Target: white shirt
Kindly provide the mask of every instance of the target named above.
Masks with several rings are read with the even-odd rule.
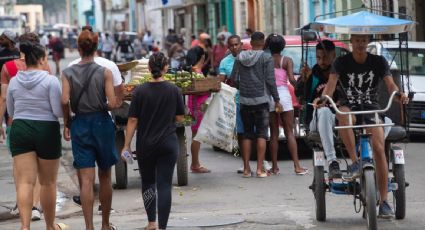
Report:
[[[112,72],[113,78],[113,86],[118,86],[122,84],[122,80],[121,73],[119,70],[117,65],[113,62],[109,60],[102,57],[94,57],[94,59],[95,63],[108,69]],[[79,58],[69,63],[68,67],[69,67],[80,62],[81,60],[81,58]]]
[[[112,38],[111,37],[107,38],[106,37],[102,39],[103,43],[102,50],[104,52],[112,52],[113,50],[114,42]]]

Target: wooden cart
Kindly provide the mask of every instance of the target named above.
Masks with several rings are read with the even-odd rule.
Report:
[[[176,132],[179,144],[179,153],[176,164],[177,170],[177,182],[179,186],[186,186],[188,183],[188,163],[187,159],[188,155],[187,147],[186,128],[196,122],[196,114],[192,114],[195,119],[191,122],[176,123]],[[194,104],[196,104],[197,96],[210,92],[216,92],[220,90],[220,83],[217,79],[209,78],[199,79],[194,80],[191,86],[181,90],[184,96],[190,95],[194,95]],[[113,112],[113,116],[117,127],[116,132],[116,148],[118,153],[120,153],[124,145],[125,136],[124,133],[127,122],[128,107],[131,100],[131,96],[126,96],[123,107]],[[115,166],[115,189],[123,189],[127,188],[128,180],[128,167],[126,162],[120,159]],[[123,74],[135,66],[136,65],[126,63],[123,65],[118,65]],[[135,160],[137,155],[133,154]]]

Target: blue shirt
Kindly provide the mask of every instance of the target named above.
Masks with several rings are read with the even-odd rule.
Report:
[[[235,58],[231,53],[221,60],[219,67],[219,74],[225,75],[226,78],[229,78],[233,69],[233,67],[235,60],[236,56]]]

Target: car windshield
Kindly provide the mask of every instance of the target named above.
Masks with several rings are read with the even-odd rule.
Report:
[[[409,74],[412,75],[421,75],[425,76],[425,49],[409,48],[408,56],[409,64]],[[384,55],[385,52],[383,52],[383,56],[386,58],[389,63],[392,61],[393,57],[395,57],[394,60],[397,66],[401,66],[400,57],[401,56],[398,48],[391,48],[386,52],[390,55]],[[405,61],[403,58],[403,65],[405,65]],[[403,57],[405,57],[404,51],[403,53]]]
[[[301,46],[288,46],[282,51],[281,55],[291,57],[294,63],[294,68],[293,70],[295,75],[299,75],[300,72],[302,52]],[[313,67],[316,63],[316,47],[314,46],[310,46],[309,45],[307,54],[306,56],[306,52],[304,49],[304,58],[307,58],[307,62],[309,67]],[[348,51],[340,47],[336,47],[336,56],[338,57],[344,55],[348,53]]]

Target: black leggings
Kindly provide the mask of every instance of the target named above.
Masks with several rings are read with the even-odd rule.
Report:
[[[172,182],[174,170],[179,150],[178,145],[178,140],[176,134],[174,134],[167,137],[154,151],[149,154],[145,153],[138,153],[138,163],[142,180],[142,190],[145,209],[146,210],[149,222],[156,222],[156,197],[158,197],[158,225],[159,229],[166,229],[171,207],[172,193]],[[156,194],[156,190],[158,190],[158,194]]]

